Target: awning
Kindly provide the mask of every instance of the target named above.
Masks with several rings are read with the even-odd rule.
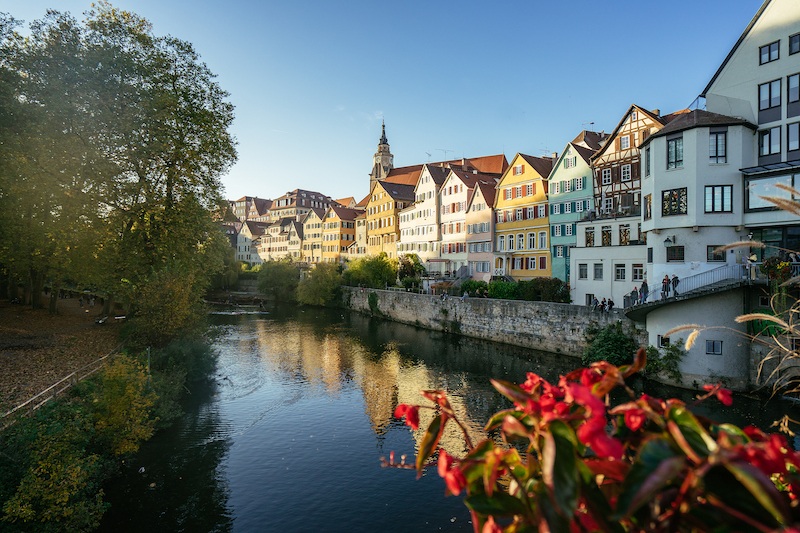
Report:
[[[749,167],[741,169],[739,170],[746,176],[752,176],[760,174],[775,173],[780,173],[788,171],[794,172],[795,171],[800,171],[800,160],[792,160],[794,161],[780,162],[771,164]]]

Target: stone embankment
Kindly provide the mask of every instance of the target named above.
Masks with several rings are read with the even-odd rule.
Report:
[[[583,306],[545,302],[535,302],[478,298],[442,297],[408,292],[343,287],[345,304],[353,310],[386,318],[390,320],[440,331],[445,331],[482,339],[572,356],[579,357],[586,346],[586,333],[592,327],[601,328],[610,323],[621,321],[627,329],[636,333],[639,344],[647,346],[647,332],[616,309],[604,314]]]

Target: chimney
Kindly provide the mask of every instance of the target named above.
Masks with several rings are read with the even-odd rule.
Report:
[[[657,116],[660,116],[660,109],[653,109],[652,112],[654,114]]]
[[[558,153],[557,152],[553,152],[552,154],[552,158],[554,161],[555,163],[555,161],[558,157]]]

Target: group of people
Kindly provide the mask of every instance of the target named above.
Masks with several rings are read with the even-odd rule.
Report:
[[[666,299],[670,296],[670,292],[672,292],[672,296],[678,296],[679,294],[677,288],[680,282],[680,281],[677,275],[673,275],[671,279],[670,279],[669,275],[665,275],[662,281],[662,288],[661,296],[662,300]]]
[[[646,302],[649,295],[649,287],[646,280],[643,281],[640,288],[634,287],[630,294],[631,301],[631,305],[636,305],[643,304]]]
[[[607,298],[602,298],[602,300],[598,300],[597,297],[594,297],[593,302],[593,310],[603,312],[610,312],[614,308],[615,304],[611,298],[605,299]]]

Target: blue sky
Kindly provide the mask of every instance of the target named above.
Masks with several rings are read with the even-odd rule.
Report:
[[[586,1],[546,2],[539,0],[487,2],[438,0],[367,1],[117,0],[112,4],[150,19],[157,35],[169,34],[193,43],[237,108],[233,132],[238,141],[239,161],[222,180],[229,200],[246,195],[275,198],[294,188],[315,190],[336,198],[365,196],[382,118],[386,120],[387,136],[398,167],[431,161],[505,153],[509,160],[518,152],[539,156],[559,151],[583,128],[611,131],[632,102],[665,113],[689,106],[700,93],[761,4],[761,0]],[[27,22],[43,16],[48,7],[69,12],[81,19],[90,0],[0,0],[0,10]]]

